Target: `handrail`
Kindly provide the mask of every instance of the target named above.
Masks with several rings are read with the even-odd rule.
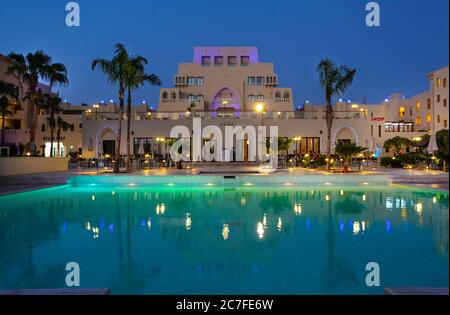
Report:
[[[325,113],[322,111],[275,111],[267,112],[243,111],[197,111],[195,110],[191,112],[187,111],[178,111],[162,112],[158,111],[140,112],[131,113],[134,120],[175,120],[196,118],[211,119],[219,118],[234,119],[272,119],[276,120],[295,119],[325,119]],[[119,114],[116,112],[86,112],[84,116],[86,120],[117,120]],[[369,119],[367,112],[343,111],[334,111],[335,115],[335,119]],[[127,114],[124,112],[123,120],[127,120]]]

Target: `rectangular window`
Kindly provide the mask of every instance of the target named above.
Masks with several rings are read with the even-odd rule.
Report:
[[[427,100],[427,109],[430,110],[431,110],[431,100],[429,97]]]
[[[256,79],[256,83],[259,87],[260,86],[264,85],[264,81],[265,81],[264,77],[257,77]]]
[[[260,95],[257,95],[256,99],[259,101],[264,101],[264,95],[262,94],[258,94]]]
[[[248,66],[250,63],[249,56],[241,56],[241,66]]]
[[[437,97],[437,101],[439,104],[440,100],[440,95],[438,93]]]
[[[444,128],[447,128],[448,127],[448,123],[446,119],[444,121]]]
[[[443,106],[446,107],[447,107],[447,99],[444,99],[443,102]]]
[[[447,80],[445,77],[443,80],[443,87],[446,88],[447,86]]]
[[[195,102],[196,100],[196,96],[194,95],[189,95],[188,98],[188,103],[190,104]]]
[[[235,56],[228,56],[228,66],[236,66],[237,64],[237,57]]]
[[[296,152],[302,154],[302,155],[309,154],[309,155],[320,152],[320,138],[314,137],[302,137],[298,144],[295,145],[295,148]]]
[[[250,86],[254,86],[256,83],[256,78],[254,77],[248,77],[248,85]]]
[[[373,137],[374,130],[374,126],[372,124],[371,126],[371,137]]]
[[[421,111],[421,103],[419,99],[416,103],[416,111],[419,112]]]
[[[436,83],[437,87],[440,87],[441,83],[441,79],[439,78],[437,78]]]
[[[437,118],[437,122],[440,123],[440,116],[438,113]]]
[[[188,86],[192,86],[196,85],[196,78],[194,77],[188,77],[188,81],[186,82],[188,82]]]
[[[381,137],[381,125],[379,125],[378,128],[378,137]]]
[[[405,108],[404,107],[400,107],[399,110],[399,115],[400,117],[404,117],[405,115]]]
[[[224,60],[223,56],[216,56],[215,59],[215,66],[223,66],[224,62]]]
[[[416,119],[416,125],[420,125],[422,123],[422,119],[421,116],[417,116]]]
[[[209,66],[211,62],[211,57],[209,56],[202,56],[202,66]]]
[[[426,119],[427,123],[430,123],[432,121],[432,117],[431,114],[427,114]]]
[[[196,85],[199,86],[203,86],[204,84],[204,77],[197,77],[196,80]]]

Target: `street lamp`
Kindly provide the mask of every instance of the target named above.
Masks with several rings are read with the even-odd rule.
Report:
[[[352,104],[352,106],[351,106],[354,112],[354,118],[356,118],[356,110],[359,106],[356,104]]]
[[[95,120],[97,120],[97,109],[99,108],[99,104],[93,104],[93,108],[95,108]]]
[[[261,125],[263,125],[263,115],[265,112],[264,104],[262,103],[258,103],[255,108],[256,112],[260,113],[261,115]]]

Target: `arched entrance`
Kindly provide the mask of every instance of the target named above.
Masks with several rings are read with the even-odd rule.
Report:
[[[97,133],[96,142],[96,156],[104,155],[108,155],[112,157],[115,155],[116,135],[117,133],[115,129],[111,127],[104,127]]]
[[[224,87],[217,92],[213,98],[212,109],[215,113],[217,117],[234,117],[239,116],[239,112],[241,108],[241,99],[238,93],[233,89],[228,87]]]
[[[338,128],[333,135],[332,140],[333,149],[336,143],[346,142],[350,143],[354,143],[357,145],[359,145],[358,135],[356,131],[353,127],[346,125],[345,125]]]

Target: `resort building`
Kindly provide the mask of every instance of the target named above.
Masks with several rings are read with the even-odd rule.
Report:
[[[184,126],[193,131],[193,117],[202,118],[202,126],[216,126],[225,134],[225,126],[278,126],[278,136],[295,139],[288,154],[324,153],[327,146],[327,131],[323,104],[295,104],[292,88],[278,86],[279,80],[272,63],[260,62],[257,47],[196,47],[194,51],[193,62],[180,64],[173,80],[173,87],[160,88],[160,98],[157,107],[145,103],[133,107],[131,118],[124,114],[122,128],[121,153],[126,155],[126,136],[127,120],[131,119],[132,154],[138,154],[143,149],[145,154],[166,156],[168,148],[164,140],[169,138],[171,129],[176,126]],[[408,98],[398,93],[393,94],[380,104],[363,104],[340,100],[334,105],[335,115],[332,131],[331,146],[343,141],[354,142],[380,155],[389,153],[382,150],[383,143],[396,135],[412,139],[444,129],[448,129],[448,66],[428,74],[429,90]],[[106,155],[113,156],[116,143],[116,134],[118,127],[118,108],[116,104],[101,102],[97,104],[77,106],[66,103],[62,104],[63,110],[61,114],[71,127],[62,132],[62,149],[65,153],[77,152],[85,158],[95,158]],[[13,103],[18,113],[7,119],[8,146],[14,146],[19,142],[26,143],[27,126],[25,110]],[[45,113],[40,113],[37,134],[38,146],[44,146],[48,152],[50,135]],[[251,161],[247,134],[244,138],[235,140],[235,149],[242,152],[245,161]],[[201,157],[192,155],[192,161],[202,161]],[[4,65],[2,65],[0,80],[4,80]],[[13,77],[6,79],[14,83]],[[209,141],[208,136],[201,141]]]
[[[265,110],[269,112],[286,111],[293,111],[292,89],[279,87],[277,76],[274,72],[273,63],[259,63],[258,51],[256,47],[196,47],[194,51],[193,63],[183,63],[179,65],[178,73],[174,77],[174,88],[161,88],[158,110],[164,112],[185,112],[192,104],[196,111],[208,112],[217,117],[231,117],[238,116],[243,112],[254,112],[258,104],[264,103]]]

